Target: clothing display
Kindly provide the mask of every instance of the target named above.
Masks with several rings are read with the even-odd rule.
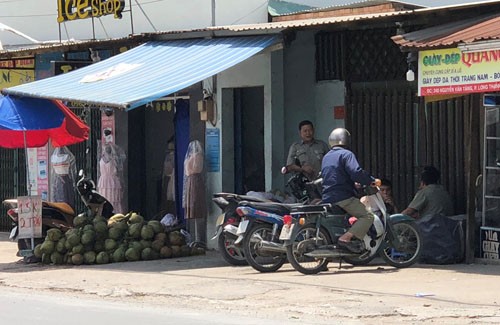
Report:
[[[64,202],[75,208],[75,188],[74,188],[76,173],[76,160],[74,156],[67,147],[56,147],[51,156],[51,165],[52,167],[51,180],[50,201],[57,202]]]
[[[116,145],[112,144],[106,144],[99,162],[99,177],[97,187],[97,191],[109,201],[113,206],[115,213],[126,213],[125,209],[122,202],[123,198],[123,183],[121,179],[121,173],[123,162],[118,153],[119,151]]]
[[[204,223],[206,219],[207,208],[205,198],[205,187],[203,173],[202,175],[203,169],[204,153],[200,142],[196,140],[189,143],[184,163],[184,177],[183,206],[185,210],[185,217],[188,229],[195,237],[195,241],[198,241],[204,237],[201,232],[204,227]],[[190,219],[198,219],[193,222],[189,222]]]
[[[173,142],[168,143],[168,149],[165,158],[163,166],[161,190],[160,206],[161,210],[167,210],[171,207],[169,203],[175,201],[175,148]]]

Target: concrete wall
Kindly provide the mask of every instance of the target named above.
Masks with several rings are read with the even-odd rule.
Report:
[[[137,0],[141,7],[136,6],[136,1],[132,1],[132,17],[134,34],[147,32],[192,29],[197,28],[203,28],[212,25],[212,0],[191,0],[187,1],[177,0],[154,1],[146,0]],[[59,40],[59,25],[57,21],[57,6],[58,0],[22,0],[22,7],[19,1],[4,1],[1,5],[1,22],[31,37],[41,41],[54,40]],[[215,0],[215,25],[222,25],[267,22],[267,0],[247,0],[243,1],[225,0]],[[104,39],[122,37],[132,34],[131,17],[130,12],[124,12],[121,19],[116,19],[111,15],[102,17],[94,20],[95,39]],[[80,40],[93,38],[92,27],[92,19],[70,21],[61,24],[62,39],[75,39]],[[11,32],[1,31],[0,40],[4,45],[11,44],[31,44],[25,39]],[[128,0],[126,0],[126,10],[130,9]]]
[[[316,82],[315,71],[315,53],[314,32],[309,31],[307,32],[298,32],[295,39],[290,45],[285,48],[284,63],[284,95],[285,137],[284,144],[287,148],[294,142],[300,140],[298,129],[299,122],[306,119],[312,121],[315,126],[315,137],[327,142],[329,134],[333,128],[344,126],[344,120],[335,120],[333,116],[333,106],[344,106],[344,82],[340,81]],[[286,156],[283,159],[285,162]]]

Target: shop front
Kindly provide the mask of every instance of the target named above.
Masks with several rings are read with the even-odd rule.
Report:
[[[466,250],[466,260],[470,262],[474,258],[499,260],[500,210],[500,113],[500,42],[496,41],[494,35],[500,23],[500,19],[496,17],[486,16],[435,27],[393,37],[394,41],[403,49],[410,52],[408,56],[410,82],[417,68],[418,95],[424,97],[426,102],[440,101],[463,96],[472,96],[474,109],[465,121],[453,121],[456,128],[463,127],[469,129],[464,141],[466,153],[464,163],[467,167],[464,171],[465,185],[467,189],[467,206],[465,246]],[[443,35],[443,29],[448,32]]]

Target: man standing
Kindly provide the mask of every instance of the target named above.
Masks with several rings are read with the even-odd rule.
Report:
[[[300,173],[301,171],[309,180],[313,180],[317,178],[321,169],[321,163],[324,155],[329,151],[329,147],[325,142],[314,138],[314,128],[312,122],[307,120],[299,122],[299,134],[301,138],[301,142],[295,142],[290,147],[287,162],[287,167],[288,171]]]
[[[350,143],[350,133],[345,128],[337,128],[332,131],[329,137],[329,142],[332,148],[325,156],[322,163],[323,188],[322,199],[323,203],[330,203],[338,206],[351,215],[357,217],[357,221],[353,224],[351,228],[338,239],[338,245],[354,253],[360,253],[365,249],[362,240],[373,223],[374,215],[356,196],[356,183],[366,186],[376,185],[380,185],[380,180],[374,178],[361,168],[354,153],[347,149]]]
[[[453,215],[453,206],[451,198],[442,185],[437,184],[440,177],[440,171],[433,166],[425,166],[421,174],[419,191],[417,192],[407,208],[400,213],[416,218],[420,218],[427,215],[440,215],[449,216]]]

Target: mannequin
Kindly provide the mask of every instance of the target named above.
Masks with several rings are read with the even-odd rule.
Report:
[[[103,149],[103,153],[99,162],[100,174],[97,186],[98,192],[102,195],[113,205],[115,213],[125,213],[122,202],[123,189],[119,174],[120,161],[115,149],[112,144],[106,144]]]
[[[51,164],[52,168],[51,179],[51,195],[50,200],[54,202],[64,202],[75,208],[75,194],[74,187],[76,172],[75,157],[67,147],[56,147],[51,156]]]
[[[194,236],[194,241],[204,241],[204,225],[206,218],[206,210],[207,212],[205,193],[205,186],[202,172],[203,168],[204,154],[199,140],[190,141],[184,163],[184,182],[183,205],[185,212],[185,216],[188,229]]]

